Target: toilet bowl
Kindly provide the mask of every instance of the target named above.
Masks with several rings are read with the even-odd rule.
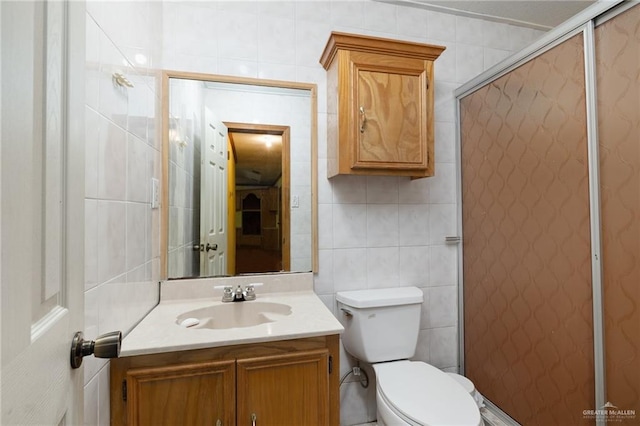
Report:
[[[342,339],[345,350],[359,360],[372,364],[376,377],[377,422],[381,426],[411,425],[416,426],[481,426],[482,422],[478,406],[468,389],[452,376],[425,362],[407,360],[414,355],[418,337],[421,307],[423,299],[422,291],[415,287],[337,292],[336,299],[341,313],[340,320],[345,329]]]
[[[464,388],[466,392],[470,394],[478,406],[480,408],[484,407],[484,399],[481,394],[477,391],[473,382],[466,377],[459,374],[453,373],[445,373],[450,377],[460,384]]]
[[[478,408],[472,397],[454,380],[441,370],[426,363],[417,361],[397,361],[373,365],[377,380],[376,398],[379,426],[411,425],[416,426],[436,425],[440,426],[449,425],[459,425],[478,426],[482,424]]]

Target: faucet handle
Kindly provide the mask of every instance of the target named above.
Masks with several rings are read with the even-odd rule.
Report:
[[[231,286],[215,286],[214,289],[218,289],[222,288],[223,290],[222,302],[230,302],[234,300],[232,290],[233,290]]]
[[[247,285],[245,293],[245,300],[255,300],[256,296],[255,291],[255,287],[264,285],[261,283],[251,283]]]

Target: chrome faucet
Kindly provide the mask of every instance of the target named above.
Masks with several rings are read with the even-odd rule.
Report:
[[[261,283],[255,283],[251,284],[248,284],[244,290],[239,284],[234,291],[233,286],[224,286],[223,290],[222,302],[238,302],[256,300],[255,287],[263,284]]]

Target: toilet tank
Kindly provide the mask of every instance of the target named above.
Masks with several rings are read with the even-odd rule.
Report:
[[[419,332],[421,308],[423,297],[422,291],[416,287],[402,287],[398,288],[376,289],[341,292],[336,293],[339,319],[345,329],[342,339],[346,351],[359,360],[371,363],[411,358],[415,352]]]

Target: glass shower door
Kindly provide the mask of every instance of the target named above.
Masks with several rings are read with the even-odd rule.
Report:
[[[635,410],[635,414],[609,416],[609,420],[626,424],[638,424],[640,420],[640,7],[636,6],[597,27],[595,31],[599,140],[602,235],[603,255],[602,259],[604,304],[606,388],[606,399],[620,410]]]
[[[594,382],[589,191],[583,34],[578,34],[461,99],[461,140],[464,306],[464,348],[465,372],[481,393],[521,424],[558,425],[588,424],[582,410],[593,409]]]

